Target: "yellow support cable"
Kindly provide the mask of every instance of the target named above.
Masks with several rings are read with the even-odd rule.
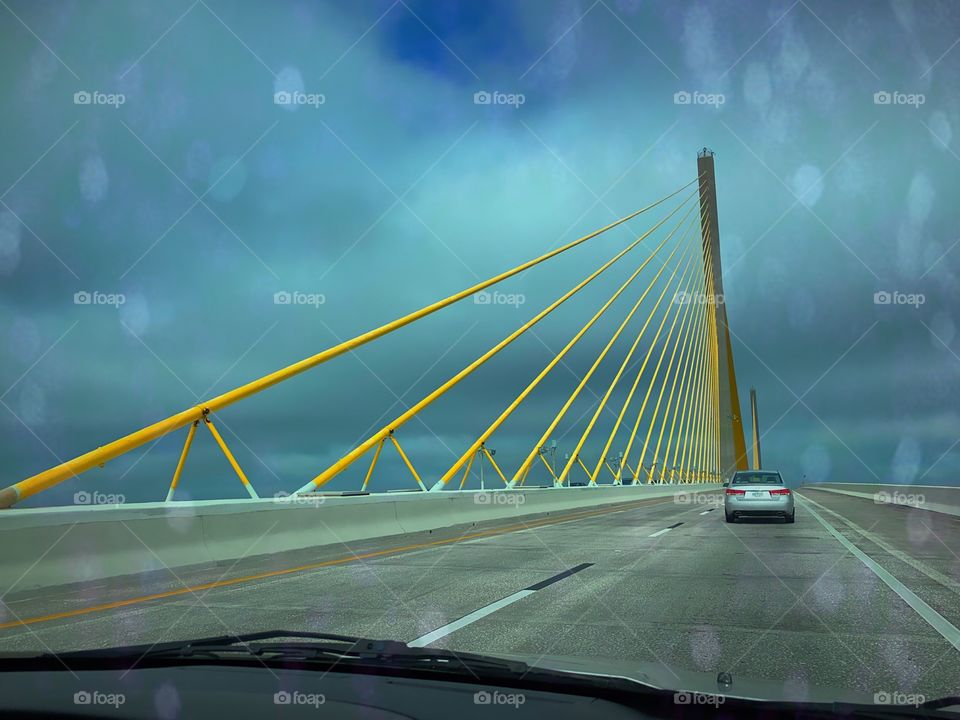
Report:
[[[677,402],[674,408],[664,459],[665,464],[668,460],[672,469],[677,468],[676,461],[683,429],[683,417],[688,407],[690,377],[694,367],[692,359],[699,345],[707,312],[702,302],[699,313],[694,325],[693,335],[684,359],[680,382],[676,397]],[[680,421],[679,428],[677,424],[678,417]]]
[[[597,311],[508,406],[478,437],[433,486],[432,490],[441,490],[465,461],[473,453],[501,426],[524,400],[562,359],[582,338],[586,333],[629,286],[672,237],[695,207],[693,204],[677,225]],[[520,469],[511,481],[511,488],[517,479],[529,469],[533,459],[533,452]],[[639,300],[625,320],[624,325],[636,310],[640,302]],[[537,453],[547,438],[543,438],[536,448]],[[672,252],[663,265],[665,266],[673,256]],[[643,236],[648,237],[656,227]],[[650,291],[648,287],[641,299]]]
[[[678,195],[691,185],[699,181],[699,177],[678,190],[643,208],[580,238],[502,273],[312,356],[262,377],[93,450],[0,490],[0,508],[10,507],[17,502],[115,458],[175,430],[202,419],[206,413],[214,412],[370,342],[548,260],[632,219]]]
[[[671,373],[671,367],[689,319],[691,305],[686,304],[678,306],[683,308],[681,324],[676,339],[673,343],[670,355],[653,413],[650,422],[642,450],[637,463],[642,467],[653,428],[655,427],[667,381]],[[672,335],[673,325],[663,348],[655,370],[654,376],[649,386],[638,416],[638,422],[644,410],[649,399],[649,394],[654,386],[663,360]],[[651,466],[648,482],[653,482],[653,473],[656,468],[656,458]],[[678,309],[678,317],[682,313]]]
[[[696,357],[703,331],[703,325],[706,321],[706,312],[702,311],[695,324],[689,350],[683,364],[683,371],[680,377],[680,385],[677,389],[676,402],[673,412],[673,419],[670,424],[670,430],[667,435],[667,449],[663,456],[664,463],[669,463],[674,481],[683,482],[683,471],[677,463],[677,457],[680,453],[683,440],[684,423],[690,406],[690,387],[693,383],[693,374],[696,367]]]
[[[627,366],[655,313],[665,293],[669,286],[665,286],[658,299],[656,304],[647,317],[637,336],[600,401],[592,417],[579,439],[573,452],[579,457],[580,451],[591,433],[593,428],[624,371]],[[593,473],[589,473],[591,485],[595,485],[600,465],[606,457],[609,447],[605,447],[598,460]],[[658,280],[663,268],[651,282],[651,286]],[[671,281],[680,267],[679,263],[670,278]],[[561,483],[565,473],[561,473]]]
[[[705,448],[707,440],[707,434],[709,411],[708,395],[709,391],[711,340],[712,312],[708,317],[708,325],[706,331],[706,344],[704,349],[703,366],[701,383],[698,395],[700,396],[698,407],[697,437],[695,447],[695,455],[690,459],[691,464],[696,462],[698,482],[704,482],[705,458]],[[708,292],[707,276],[712,272],[712,257],[707,255],[705,263],[705,271],[702,284],[704,294]]]
[[[397,429],[469,375],[581,289],[629,252],[647,236],[648,232],[630,244],[571,289],[490,349],[392,421],[302,487],[296,492],[305,492],[324,484],[348,467],[371,448],[381,438]],[[686,198],[653,228],[658,228],[689,201],[691,195]]]
[[[690,411],[686,424],[686,436],[680,462],[682,472],[689,482],[694,482],[696,478],[694,467],[700,435],[704,386],[706,370],[706,360],[709,341],[709,314],[705,322],[699,350],[697,357],[697,368],[693,388]]]
[[[710,480],[714,439],[714,420],[715,416],[714,403],[714,382],[717,371],[715,351],[716,347],[716,333],[715,312],[711,312],[708,317],[708,362],[707,381],[705,389],[705,406],[704,429],[701,452],[700,470],[704,481]],[[709,249],[711,244],[712,228],[707,227],[707,238],[704,245],[704,291],[708,296],[712,296],[713,289],[712,274],[712,254]]]
[[[552,433],[601,363],[604,358],[617,339],[636,310],[638,306],[635,306],[624,320],[596,358],[552,421],[518,470],[518,474],[532,461],[536,448],[541,446]],[[572,453],[564,469],[558,476],[557,484],[562,485],[573,464],[576,453]],[[649,290],[649,286],[644,293],[644,298]]]
[[[657,378],[674,330],[681,314],[682,305],[673,302],[673,318],[655,367],[653,376],[647,386],[646,391],[631,432],[624,454],[625,463],[629,461],[630,454],[642,418]],[[671,314],[671,309],[666,309],[657,332],[652,341],[640,370],[635,381],[635,388],[651,356],[666,320]],[[690,288],[694,276],[686,277],[689,268],[685,273],[685,277],[681,281],[684,285],[684,293]],[[642,461],[636,464],[637,471],[634,475],[634,484],[638,484],[637,479],[644,470]],[[653,467],[648,474],[648,482],[652,477]]]
[[[712,332],[713,356],[713,371],[711,375],[711,398],[712,410],[711,419],[713,427],[711,429],[711,454],[710,465],[711,473],[716,473],[719,468],[720,438],[720,421],[719,384],[719,328],[715,313],[712,319],[713,328]],[[712,276],[708,276],[710,292],[714,291]]]
[[[659,453],[669,418],[670,420],[672,435],[676,412],[673,406],[674,396],[678,381],[682,373],[682,367],[688,354],[694,334],[692,331],[695,324],[701,318],[703,305],[698,309],[695,305],[691,313],[690,321],[686,327],[680,351],[675,369],[673,365],[672,360],[667,369],[672,368],[672,378],[670,390],[667,396],[667,402],[659,435],[654,454],[654,466],[659,460]],[[668,454],[664,454],[663,464],[666,469]],[[669,468],[670,479],[672,482],[672,468]],[[671,408],[674,412],[671,420]]]
[[[638,335],[608,387],[588,425],[580,437],[575,451],[579,451],[587,439],[609,398],[613,392],[636,349],[648,325],[655,315],[669,287],[682,265],[678,262],[671,275],[660,294]],[[591,476],[591,484],[595,484],[599,470],[601,460],[607,456],[614,436],[623,418],[626,405],[625,404],[620,413]],[[692,255],[687,261],[685,268],[685,274],[692,260]],[[616,481],[619,474],[614,473]]]
[[[662,465],[659,461],[659,451],[670,411],[673,389],[676,384],[676,378],[693,322],[695,318],[696,310],[689,310],[689,317],[685,316],[676,340],[672,348],[654,411],[640,458],[641,463],[646,453],[651,433],[656,425],[663,398],[666,394],[668,401],[660,427],[661,427],[651,467],[655,469],[660,465],[660,474],[658,482],[664,482],[666,461]],[[670,392],[666,393],[666,387],[672,377],[673,379]],[[674,359],[678,360],[675,368]],[[676,358],[679,350],[681,356]]]
[[[717,330],[716,313],[711,313],[710,320],[710,368],[708,393],[707,397],[708,405],[707,429],[704,460],[704,467],[709,479],[713,479],[715,469],[714,464],[716,455],[718,422],[717,417],[717,382],[719,370],[717,351]],[[712,258],[708,250],[710,238],[712,231],[708,225],[707,229],[708,243],[704,249],[706,273],[704,281],[708,294],[713,292]]]
[[[577,443],[575,452],[579,452],[588,438],[605,405],[615,388],[621,376],[638,345],[649,323],[653,318],[672,281],[681,265],[678,263],[646,320],[637,337],[607,389],[592,417]],[[601,462],[608,454],[613,435],[616,431],[624,414],[623,407],[612,432],[591,475],[591,484],[595,484]],[[683,271],[685,276],[690,264],[689,258]],[[642,366],[638,375],[642,373]]]
[[[721,432],[720,425],[721,421],[719,395],[719,330],[718,325],[714,319],[714,366],[711,380],[713,384],[712,391],[713,415],[712,419],[713,425],[711,468],[712,473],[716,474],[720,472],[720,450]]]
[[[680,464],[682,476],[689,482],[694,482],[691,464],[692,459],[696,457],[695,449],[698,442],[701,404],[707,342],[709,323],[709,318],[707,318],[704,327],[699,349],[697,355],[696,373],[693,385],[690,413],[687,419],[683,447]]]

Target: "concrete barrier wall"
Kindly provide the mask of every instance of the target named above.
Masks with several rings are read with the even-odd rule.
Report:
[[[820,483],[807,485],[802,489],[811,489],[847,495],[871,500],[878,504],[893,504],[960,516],[960,487],[916,485],[865,484],[861,483]]]
[[[661,485],[523,489],[509,491],[370,494],[365,496],[308,496],[278,500],[230,500],[48,508],[13,509],[0,512],[0,596],[8,592],[185,566],[223,563],[245,557],[438,529],[457,525],[549,513],[568,512],[643,499],[716,490],[719,485]]]

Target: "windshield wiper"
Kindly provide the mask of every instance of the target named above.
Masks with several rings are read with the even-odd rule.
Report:
[[[441,669],[455,671],[459,668],[486,672],[495,671],[521,676],[528,674],[532,668],[523,662],[441,649],[410,647],[403,642],[307,631],[275,630],[214,637],[195,640],[62,653],[58,656],[65,660],[120,660],[129,658],[141,663],[152,660],[226,659],[246,658],[263,660],[332,661],[339,663],[354,663]],[[308,641],[291,643],[288,638]],[[262,642],[282,638],[282,642]]]

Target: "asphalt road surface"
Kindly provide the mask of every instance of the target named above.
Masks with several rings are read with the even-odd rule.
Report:
[[[798,493],[796,524],[767,519],[725,523],[718,493],[687,505],[665,497],[622,506],[465,527],[259,557],[253,537],[247,556],[234,564],[164,571],[55,589],[0,588],[0,652],[23,650],[57,651],[156,642],[275,629],[312,630],[390,639],[481,653],[609,658],[776,680],[798,687],[831,686],[874,692],[918,692],[930,697],[960,693],[960,518],[807,488]]]

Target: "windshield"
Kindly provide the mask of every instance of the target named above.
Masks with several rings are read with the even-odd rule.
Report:
[[[0,138],[0,653],[60,653],[271,632],[349,636],[646,679],[673,691],[714,688],[721,672],[752,698],[856,698],[891,706],[960,693],[960,313],[960,253],[956,199],[960,194],[960,4],[953,0],[895,2],[635,0],[495,2],[299,0],[150,3],[3,0]]]

